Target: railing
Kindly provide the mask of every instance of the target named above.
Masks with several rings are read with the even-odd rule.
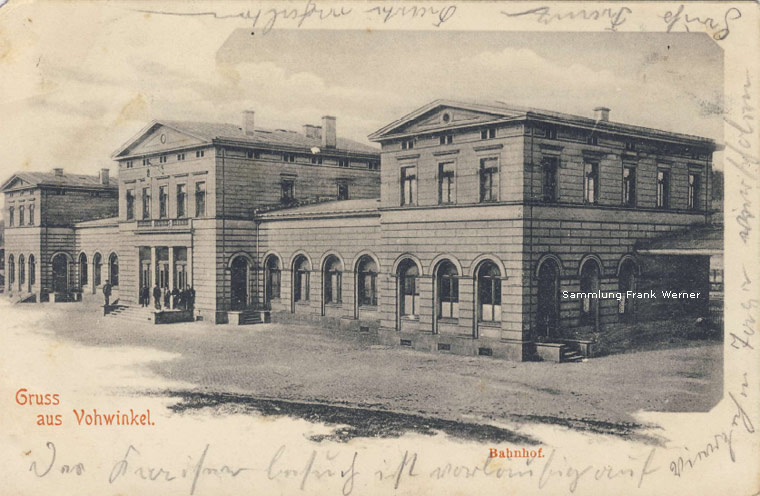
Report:
[[[189,219],[185,218],[186,219],[155,219],[137,220],[137,229],[150,229],[173,228],[187,228],[190,224]]]

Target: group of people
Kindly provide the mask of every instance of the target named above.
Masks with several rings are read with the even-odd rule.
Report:
[[[194,309],[195,291],[192,286],[185,288],[181,290],[176,287],[171,291],[167,288],[161,288],[155,284],[152,293],[155,309],[160,310],[163,303],[163,308],[167,309],[172,308],[177,309],[190,310]],[[143,286],[140,290],[139,295],[139,302],[142,307],[146,307],[150,305],[151,293],[147,286]]]

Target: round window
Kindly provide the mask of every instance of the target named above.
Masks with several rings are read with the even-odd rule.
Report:
[[[450,113],[447,112],[442,114],[441,119],[443,123],[448,123],[451,121],[451,117]]]

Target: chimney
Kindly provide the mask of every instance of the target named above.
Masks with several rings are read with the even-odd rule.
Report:
[[[99,181],[101,185],[108,185],[109,183],[109,169],[107,168],[102,168],[100,171],[99,177]]]
[[[62,168],[54,168],[53,171],[54,175],[57,176],[63,176],[63,172],[65,170]]]
[[[594,114],[595,120],[608,122],[609,120],[610,109],[606,107],[599,106],[599,107],[594,108]]]
[[[255,121],[254,122],[255,110],[244,110],[243,113],[243,130],[246,136],[254,136],[255,125],[254,127]]]
[[[337,144],[336,129],[336,118],[333,116],[322,116],[322,144],[323,148],[335,148]]]
[[[321,139],[321,128],[322,127],[308,124],[304,124],[303,127],[303,132],[306,137],[317,139]]]

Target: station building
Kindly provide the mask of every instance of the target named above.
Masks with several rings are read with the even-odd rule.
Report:
[[[610,110],[599,107],[592,118],[502,104],[435,100],[370,135],[380,149],[336,137],[336,118],[325,116],[321,126],[304,126],[301,132],[256,129],[252,112],[244,112],[242,125],[155,121],[113,154],[119,165],[118,196],[99,196],[112,210],[67,218],[65,243],[44,252],[23,240],[11,220],[35,186],[18,174],[6,181],[6,267],[21,268],[13,257],[35,255],[41,269],[38,287],[24,286],[6,276],[7,293],[45,299],[45,294],[93,293],[105,278],[115,281],[120,306],[136,307],[140,287],[194,287],[197,297],[193,318],[242,324],[262,319],[307,321],[369,332],[385,343],[433,351],[495,356],[519,360],[556,357],[563,347],[589,355],[593,340],[610,328],[635,321],[703,314],[709,303],[710,253],[652,250],[651,241],[709,227],[712,154],[719,146],[709,139],[609,121]],[[663,290],[698,294],[695,298],[667,299],[564,297],[564,293],[604,294]],[[65,286],[52,267],[57,254],[68,260]],[[115,195],[115,187],[101,178],[81,179]],[[40,218],[41,246],[47,233]]]

